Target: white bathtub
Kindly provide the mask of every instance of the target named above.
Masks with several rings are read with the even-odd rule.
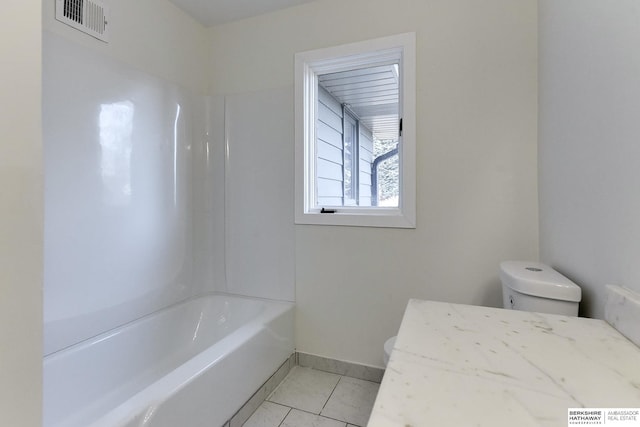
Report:
[[[132,427],[136,426],[163,427],[215,427],[225,423],[293,352],[293,304],[217,295],[206,295],[171,307],[107,333],[46,357],[44,361],[44,427]]]

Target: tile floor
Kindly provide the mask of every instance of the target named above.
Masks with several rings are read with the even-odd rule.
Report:
[[[377,383],[334,374],[308,368],[296,366],[266,400],[246,422],[243,427],[362,427],[366,426],[379,387]]]

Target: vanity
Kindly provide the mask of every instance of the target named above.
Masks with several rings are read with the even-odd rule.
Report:
[[[489,427],[568,426],[568,408],[640,408],[640,348],[603,320],[418,300],[409,301],[369,422],[368,427],[483,426]],[[620,424],[631,427],[640,424],[640,416],[636,424]]]

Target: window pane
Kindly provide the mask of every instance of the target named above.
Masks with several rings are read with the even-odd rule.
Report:
[[[387,152],[389,157],[380,157],[380,159],[385,159],[377,163],[377,170],[375,174],[377,180],[376,187],[376,200],[377,206],[386,207],[399,207],[399,158],[397,150],[397,141],[393,149]]]
[[[319,95],[317,141],[317,164],[327,161],[329,152],[334,152],[333,162],[336,162],[335,154],[340,151],[342,172],[341,177],[321,175],[326,171],[318,169],[317,180],[328,178],[341,181],[342,187],[342,202],[337,206],[398,206],[399,192],[398,180],[400,161],[383,162],[386,158],[378,158],[397,146],[399,114],[399,63],[392,63],[380,64],[343,71],[318,75],[318,91]],[[327,205],[329,201],[335,203],[338,194],[325,194],[319,191],[317,200],[318,206]],[[381,178],[381,189],[373,188],[377,178]],[[383,164],[382,175],[378,176],[381,162]],[[395,187],[389,184],[395,178]],[[340,135],[341,144],[336,143]],[[379,204],[383,199],[385,204]]]
[[[355,205],[357,202],[357,193],[356,189],[357,181],[357,125],[354,118],[345,112],[344,121],[344,133],[343,137],[344,143],[343,147],[344,163],[343,174],[344,196],[344,205]]]

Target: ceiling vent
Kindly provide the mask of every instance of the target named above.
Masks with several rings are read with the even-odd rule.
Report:
[[[97,0],[56,0],[56,18],[57,20],[75,28],[105,42],[108,42],[108,11],[106,6],[101,2]]]

